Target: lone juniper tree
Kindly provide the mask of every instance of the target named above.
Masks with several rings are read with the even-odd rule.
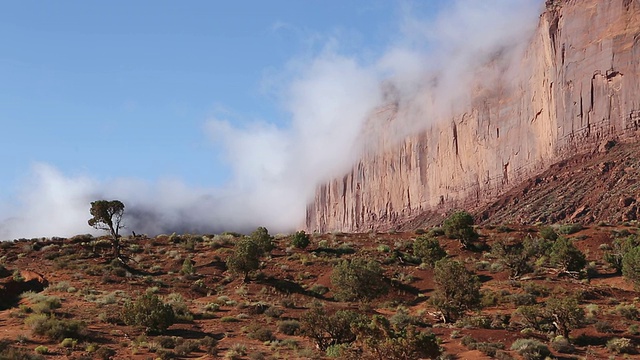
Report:
[[[89,225],[97,229],[106,231],[110,233],[114,259],[118,259],[122,261],[120,254],[119,230],[125,226],[122,223],[122,218],[124,211],[124,204],[118,200],[106,201],[108,200],[98,200],[91,203],[90,213],[93,217],[87,221]]]

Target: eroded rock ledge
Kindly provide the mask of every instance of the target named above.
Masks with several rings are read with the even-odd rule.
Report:
[[[418,133],[397,141],[386,135],[380,137],[344,177],[332,180],[318,188],[314,200],[307,208],[306,225],[308,230],[326,232],[335,230],[352,232],[393,228],[429,211],[442,213],[452,208],[476,209],[493,201],[501,195],[562,159],[600,149],[607,141],[627,142],[639,140],[640,130],[640,0],[568,0],[549,2],[522,60],[515,85],[505,91],[499,84],[483,84],[485,90],[475,94],[471,107],[447,121],[441,121]],[[391,128],[394,123],[414,115],[395,103],[377,110],[369,121],[371,125]]]

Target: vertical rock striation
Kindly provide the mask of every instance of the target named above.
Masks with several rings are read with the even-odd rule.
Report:
[[[394,103],[380,109],[369,118],[368,127],[386,130],[381,131],[349,173],[319,186],[314,199],[307,208],[306,229],[324,232],[337,230],[353,232],[392,228],[429,211],[443,212],[456,206],[471,209],[486,204],[524,180],[546,169],[550,164],[577,153],[593,151],[609,140],[637,141],[640,131],[640,0],[566,0],[547,2],[547,11],[540,16],[539,24],[521,61],[515,78],[482,84],[482,77],[469,107],[448,120],[436,122],[417,132],[398,139],[391,135],[397,132],[397,124],[427,122],[408,107]]]

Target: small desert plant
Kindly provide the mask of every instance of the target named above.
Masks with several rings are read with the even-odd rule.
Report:
[[[551,346],[554,350],[559,352],[562,353],[573,353],[575,349],[575,348],[569,341],[569,340],[562,336],[556,336],[551,342]]]
[[[186,257],[182,265],[182,267],[180,273],[184,275],[193,275],[195,272],[193,265],[192,259],[190,257]]]
[[[267,341],[271,341],[275,339],[271,330],[262,326],[261,324],[251,324],[247,329],[247,338],[252,339],[258,340],[263,342]]]
[[[307,247],[310,243],[309,235],[306,234],[305,231],[297,231],[293,236],[291,241],[291,245],[295,246],[296,248],[303,249]]]
[[[49,348],[43,345],[38,345],[34,350],[37,354],[41,354],[45,355],[49,353]]]
[[[174,323],[176,317],[173,308],[169,305],[162,302],[156,294],[146,293],[139,297],[134,303],[130,301],[125,303],[123,311],[123,321],[128,325],[132,325],[144,327],[147,333],[161,333]]]
[[[551,355],[551,353],[546,345],[537,340],[531,339],[518,339],[511,344],[511,349],[517,352],[526,360],[544,360],[546,357]]]
[[[71,338],[64,338],[60,344],[61,347],[70,348],[75,348],[75,347],[77,344],[78,340]]]
[[[558,230],[559,233],[564,235],[568,235],[573,234],[583,229],[583,226],[579,223],[574,223],[572,224],[565,224],[560,226]]]
[[[59,319],[42,314],[33,314],[25,319],[25,324],[31,327],[33,334],[38,335],[43,335],[54,341],[61,341],[67,338],[74,338],[78,339],[86,337],[86,324],[83,322],[75,320]]]
[[[640,312],[636,306],[632,304],[627,305],[625,304],[621,304],[616,306],[615,311],[621,316],[629,320],[639,320],[640,318]]]
[[[604,321],[598,321],[594,324],[594,328],[600,333],[613,333],[614,329],[611,323],[603,320]]]
[[[329,292],[329,288],[326,287],[326,286],[318,284],[314,284],[310,289],[309,291],[320,296],[321,296]]]
[[[558,235],[554,229],[550,226],[544,226],[539,229],[539,233],[540,237],[546,240],[548,240],[555,241],[558,237]]]
[[[606,347],[608,350],[616,354],[631,354],[636,352],[636,349],[630,339],[624,338],[612,338],[607,342]]]
[[[286,335],[293,335],[297,334],[300,329],[300,322],[296,320],[285,320],[278,323],[278,331]]]

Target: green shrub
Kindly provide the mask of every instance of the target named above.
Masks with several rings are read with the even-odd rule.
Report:
[[[600,333],[613,333],[614,331],[613,325],[609,322],[604,320],[600,321],[598,321],[594,324],[594,328]]]
[[[437,261],[447,256],[447,252],[441,246],[439,242],[436,238],[425,236],[420,236],[416,238],[413,244],[413,252],[414,256],[419,257],[423,263],[433,267]]]
[[[542,326],[546,320],[543,313],[541,305],[524,305],[516,308],[516,313],[521,317],[525,327],[540,330],[542,329]]]
[[[49,350],[48,347],[47,347],[43,345],[38,345],[34,350],[36,353],[45,355],[48,354]],[[0,356],[1,359],[3,357],[1,356]]]
[[[513,342],[510,349],[517,352],[526,360],[544,360],[546,357],[551,355],[551,353],[547,346],[539,341],[532,339],[518,339]]]
[[[266,328],[259,324],[255,324],[250,326],[247,333],[247,337],[250,339],[258,340],[263,342],[267,341],[271,341],[275,339],[271,330]]]
[[[558,235],[554,229],[550,226],[544,226],[539,229],[539,234],[542,239],[554,241],[558,238]]]
[[[629,320],[640,320],[640,312],[636,306],[632,304],[627,305],[623,304],[621,304],[616,306],[615,311],[621,316]]]
[[[297,248],[301,249],[305,249],[310,244],[310,240],[308,235],[303,231],[297,231],[293,236],[291,241],[291,245],[295,246]]]
[[[640,246],[636,246],[624,254],[622,261],[622,273],[625,278],[633,283],[637,287],[635,288],[640,288]]]
[[[86,323],[77,320],[59,319],[42,314],[33,314],[25,319],[25,324],[32,329],[33,334],[45,336],[54,341],[61,341],[67,338],[73,338],[80,339],[86,337]]]
[[[264,252],[261,247],[257,242],[251,239],[242,239],[237,243],[233,254],[227,258],[226,265],[232,272],[244,274],[244,281],[247,282],[248,280],[249,273],[259,268],[260,262],[260,258]]]
[[[394,325],[384,317],[380,315],[374,315],[369,323],[361,322],[353,326],[357,335],[357,343],[362,348],[363,354],[357,353],[357,358],[386,359],[392,360],[428,358],[432,359],[437,357],[441,354],[441,350],[438,340],[434,334],[429,332],[419,331],[414,325],[408,325],[401,327]]]
[[[551,342],[551,347],[556,351],[562,353],[572,353],[575,351],[575,347],[570,343],[568,339],[562,336],[556,336]]]
[[[444,258],[436,262],[434,270],[435,291],[431,299],[432,304],[441,311],[446,321],[454,321],[468,310],[475,309],[479,307],[481,299],[480,288],[480,282],[477,276],[473,273],[467,270],[462,263]]]
[[[284,312],[284,310],[278,307],[274,306],[270,306],[265,310],[264,314],[269,317],[274,318],[279,318]]]
[[[427,232],[427,236],[430,237],[436,237],[445,235],[444,229],[441,227],[433,227]]]
[[[278,323],[278,331],[286,335],[295,335],[299,332],[300,328],[300,322],[296,320],[285,320]]]
[[[109,347],[103,346],[101,346],[96,350],[94,359],[95,358],[96,358],[104,360],[109,360],[113,358],[116,354],[117,352],[113,349]]]
[[[18,282],[24,282],[25,280],[25,279],[22,275],[20,270],[16,269],[17,270],[14,270],[12,277],[13,281]]]
[[[384,278],[383,271],[378,262],[361,258],[355,258],[351,260],[343,260],[336,264],[331,275],[331,282],[334,287],[334,295],[337,300],[342,301],[369,301],[386,293],[388,288]]]
[[[320,296],[321,296],[329,292],[329,288],[323,285],[318,284],[314,284],[310,289],[311,292]]]
[[[633,235],[623,238],[616,238],[610,246],[606,250],[604,254],[604,259],[609,265],[611,267],[616,270],[617,273],[622,274],[623,260],[624,256],[628,253],[635,247],[640,245],[637,235]]]
[[[300,318],[300,333],[314,342],[320,350],[324,351],[331,345],[347,343],[353,342],[357,337],[353,330],[359,324],[367,321],[365,316],[349,310],[340,310],[331,316],[322,308],[318,306],[314,306],[303,314]]]
[[[473,217],[467,211],[458,211],[449,216],[443,223],[443,229],[445,234],[448,238],[460,240],[464,247],[467,249],[473,240],[477,239],[478,235],[473,227],[474,223]]]
[[[559,267],[564,271],[569,271],[571,272],[580,271],[587,265],[586,256],[581,251],[574,246],[572,240],[562,237],[561,237],[556,240],[551,249],[550,259],[551,263]]]
[[[193,265],[192,259],[190,257],[186,257],[182,265],[182,267],[180,273],[184,275],[193,275],[195,272]]]
[[[560,226],[558,230],[559,233],[564,235],[568,235],[573,234],[583,229],[583,226],[579,223],[574,223],[572,224],[565,224]]]
[[[636,346],[632,343],[630,339],[624,338],[612,338],[607,342],[606,347],[610,351],[616,354],[632,354],[636,352]]]
[[[181,357],[185,357],[192,353],[200,350],[199,347],[199,341],[191,339],[188,339],[175,347],[174,352],[177,356]]]
[[[250,236],[249,238],[254,241],[259,248],[263,254],[269,254],[274,247],[274,245],[272,240],[273,238],[265,227],[258,227]]]
[[[528,305],[532,305],[536,304],[536,296],[532,294],[528,294],[524,293],[526,294],[514,294],[509,296],[509,300],[516,306]]]
[[[176,316],[172,307],[162,302],[156,294],[146,293],[137,298],[135,302],[130,301],[125,303],[123,311],[123,321],[128,325],[140,326],[145,328],[145,332],[150,333],[162,333],[175,322]]]
[[[328,347],[325,352],[326,356],[330,358],[339,358],[344,357],[348,349],[348,345],[346,344],[336,344]]]
[[[554,320],[555,325],[565,338],[569,338],[569,334],[572,329],[580,327],[584,322],[585,316],[585,312],[579,305],[578,301],[575,297],[567,296],[560,297],[553,297],[546,300],[545,307],[545,312],[548,317]]]
[[[77,344],[78,340],[71,338],[64,338],[60,344],[61,347],[70,348],[75,348],[75,347]]]
[[[381,244],[376,247],[377,251],[380,252],[387,253],[391,251],[391,249],[389,245],[383,244]]]

